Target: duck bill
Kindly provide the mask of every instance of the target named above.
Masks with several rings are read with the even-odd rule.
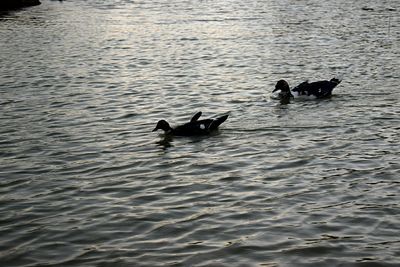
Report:
[[[273,93],[279,90],[279,88],[275,88],[272,92]]]
[[[158,130],[160,128],[156,127],[151,131],[154,132]]]

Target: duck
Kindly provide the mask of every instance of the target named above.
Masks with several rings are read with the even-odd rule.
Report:
[[[277,99],[281,101],[281,104],[288,104],[294,97],[294,96],[291,92],[289,85],[285,80],[279,80],[276,84],[275,88],[273,91],[273,93],[277,92],[279,89],[279,91],[277,95],[272,95],[271,98],[273,98]]]
[[[289,84],[284,80],[279,80],[276,84],[275,88],[272,92],[276,95],[270,97],[275,98],[282,100],[289,100],[294,98],[317,99],[322,99],[331,97],[333,89],[339,84],[341,83],[341,79],[337,78],[333,78],[330,80],[325,80],[308,83],[310,82],[308,80],[301,83],[292,89],[290,89]],[[278,92],[277,96],[274,92]]]
[[[154,132],[160,129],[164,131],[166,135],[185,136],[191,136],[206,135],[218,129],[219,126],[228,119],[229,114],[225,114],[219,117],[200,120],[199,119],[203,112],[199,111],[193,116],[189,122],[179,126],[172,128],[169,123],[165,120],[159,120],[156,126],[151,132]]]

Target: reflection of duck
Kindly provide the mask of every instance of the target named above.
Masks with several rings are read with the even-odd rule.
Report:
[[[174,146],[171,144],[173,140],[173,137],[170,135],[165,135],[163,138],[156,142],[156,144],[162,148],[163,150],[167,150],[168,148]]]
[[[153,130],[153,132],[159,129],[164,130],[166,134],[170,135],[185,136],[204,135],[208,134],[217,129],[219,125],[223,123],[228,117],[228,114],[223,115],[214,119],[210,118],[211,119],[198,120],[202,113],[203,112],[197,112],[192,118],[189,122],[179,126],[172,128],[167,121],[163,120],[158,121],[157,126]]]
[[[334,78],[328,81],[327,80],[314,82],[310,83],[306,81],[298,85],[291,90],[290,90],[287,81],[283,80],[278,81],[273,92],[275,95],[271,96],[272,98],[276,98],[281,100],[293,98],[305,98],[316,99],[327,98],[331,96],[333,89],[342,81],[338,78]],[[275,92],[278,92],[277,96]]]

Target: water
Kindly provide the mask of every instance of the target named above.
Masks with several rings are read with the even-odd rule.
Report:
[[[399,13],[397,1],[338,1],[294,0],[147,1],[109,0],[105,1],[41,1],[43,5],[2,15],[0,21],[0,266],[18,266],[400,266],[399,154],[400,106]],[[285,78],[292,87],[304,80],[330,79],[335,75],[344,75],[344,80],[335,90],[332,99],[317,101],[298,101],[282,106],[268,97],[278,79]],[[151,131],[159,119],[166,119],[173,125],[185,122],[200,109],[206,117],[230,111],[231,115],[215,136],[196,138],[165,138]]]

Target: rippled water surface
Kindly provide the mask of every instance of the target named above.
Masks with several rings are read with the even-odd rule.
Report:
[[[18,266],[400,266],[400,166],[399,162],[400,100],[400,34],[398,1],[236,0],[204,1],[184,0],[133,1],[127,0],[87,1],[42,1],[42,5],[0,15],[0,266]],[[306,79],[314,80],[329,79],[336,75],[345,77],[331,99],[318,101],[296,101],[284,106],[268,97],[277,80],[284,78],[293,86]],[[173,126],[187,121],[200,109],[205,117],[230,111],[230,117],[214,136],[191,138],[167,138],[151,131],[159,119],[167,119]]]

